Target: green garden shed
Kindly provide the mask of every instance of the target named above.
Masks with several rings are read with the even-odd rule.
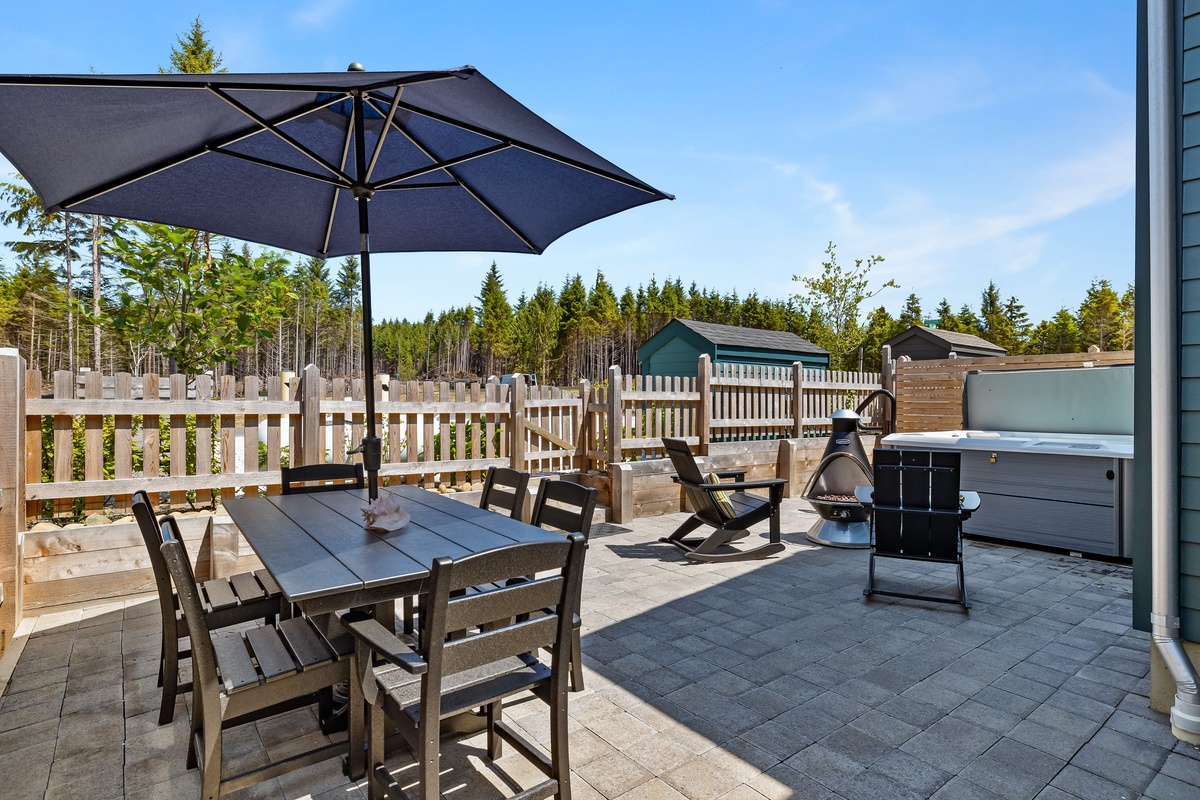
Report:
[[[829,369],[830,357],[829,352],[790,332],[762,330],[675,318],[639,348],[638,357],[642,375],[696,377],[699,355],[707,353],[714,364],[725,363],[790,367],[796,361],[802,362],[807,368]]]

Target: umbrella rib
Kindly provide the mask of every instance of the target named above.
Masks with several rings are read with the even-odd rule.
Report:
[[[335,177],[331,177],[304,170],[235,151],[215,148],[210,148],[211,152],[235,158],[309,179],[342,188],[351,188],[350,184]]]
[[[455,181],[453,182],[444,182],[397,186],[378,187],[376,191],[388,192],[446,188],[463,188],[461,181]]]
[[[273,122],[264,118],[216,86],[209,85],[210,91],[224,101],[260,125],[262,129],[270,132],[295,149],[305,155],[319,165],[348,183],[354,183],[353,179],[341,170],[326,162],[323,158],[301,143],[283,131]]]
[[[334,191],[332,200],[322,247],[319,252],[323,253],[327,253],[329,248],[329,244],[332,234],[332,230],[336,217],[337,207],[341,193]],[[340,163],[340,168],[344,171],[348,156],[353,128],[353,119],[351,117],[345,133],[342,156]]]
[[[463,189],[469,193],[483,208],[492,214],[495,218],[512,232],[533,254],[538,254],[542,251],[537,247],[504,215],[489,202],[480,195],[470,186],[461,180],[458,176],[454,176],[459,182]]]
[[[667,199],[674,199],[672,195],[666,194],[635,179],[627,178],[599,168],[591,166],[570,158],[510,137],[504,137],[514,146],[540,156],[632,188]],[[502,138],[495,132],[433,111],[424,109],[399,100],[404,109],[440,122],[492,139]]]
[[[364,183],[369,183],[378,159],[381,154],[387,135],[391,129],[398,106],[398,102],[404,87],[397,86],[393,98],[370,161],[366,169],[366,173],[362,179]],[[370,101],[369,95],[366,100]],[[375,107],[374,103],[370,104]]]
[[[486,210],[490,213],[529,249],[532,253],[537,254],[541,252],[519,228],[496,209],[493,205],[483,198],[449,167],[441,168],[448,174]],[[436,163],[438,159],[433,156],[425,146],[400,124],[393,122],[397,130],[403,135],[428,158]],[[490,138],[497,138],[493,134]]]
[[[207,142],[184,153],[165,158],[148,166],[131,171],[110,181],[98,185],[64,200],[52,207],[47,211],[68,210],[75,206],[184,163],[205,154],[214,148],[223,148],[261,132],[262,128],[257,125],[241,129],[216,142]],[[288,112],[272,122],[282,124],[306,115],[341,101],[340,97],[314,102]]]
[[[407,172],[382,180],[375,184],[375,189],[382,189],[391,188],[395,184],[431,173],[444,170],[448,171],[452,167],[508,149],[513,146],[508,143],[502,143],[483,150],[439,162],[432,165]]]

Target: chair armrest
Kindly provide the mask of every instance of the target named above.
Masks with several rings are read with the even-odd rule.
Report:
[[[785,485],[788,481],[783,478],[777,478],[773,479],[764,479],[749,481],[742,481],[734,483],[711,484],[707,485],[712,490],[727,490],[731,489],[738,490],[766,488],[776,487]]]
[[[707,492],[766,488],[781,487],[787,483],[787,479],[781,478],[734,482],[735,483],[720,483],[716,484],[704,483],[699,484],[684,480],[678,476],[672,476],[673,482],[690,487],[696,488]]]
[[[355,639],[367,645],[375,653],[395,665],[414,675],[424,674],[428,668],[428,664],[406,644],[399,639],[390,631],[374,619],[369,617],[352,619],[347,615],[341,619],[342,623]]]

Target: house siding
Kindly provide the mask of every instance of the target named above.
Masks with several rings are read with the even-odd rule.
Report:
[[[1200,641],[1200,2],[1190,0],[1177,6],[1182,37],[1176,37],[1181,50],[1178,54],[1180,129],[1179,175],[1181,184],[1179,197],[1180,283],[1178,289],[1179,305],[1180,379],[1180,509],[1181,633],[1187,640]]]

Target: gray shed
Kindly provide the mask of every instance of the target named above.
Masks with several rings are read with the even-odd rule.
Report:
[[[891,347],[892,358],[907,356],[912,360],[931,360],[948,358],[951,351],[964,358],[1002,356],[1006,354],[1006,350],[977,336],[969,334],[928,328],[915,325],[886,341],[884,345]]]
[[[713,362],[789,367],[795,362],[802,362],[807,368],[829,369],[829,352],[790,332],[762,330],[681,319],[672,320],[639,348],[638,357],[643,375],[694,377],[700,354],[707,353]]]

